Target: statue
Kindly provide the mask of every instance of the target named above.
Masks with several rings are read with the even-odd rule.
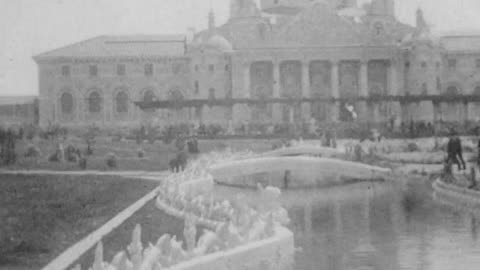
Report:
[[[137,224],[132,234],[132,242],[128,245],[127,250],[133,263],[134,269],[139,269],[140,266],[142,262],[142,256],[143,246],[141,240],[141,225]]]
[[[198,242],[197,246],[194,251],[195,256],[203,256],[203,255],[217,251],[219,249],[218,244],[219,240],[216,234],[213,232],[209,230],[205,230]]]
[[[143,260],[140,266],[139,270],[149,270],[153,269],[157,265],[159,260],[161,256],[161,250],[157,247],[150,244],[148,248],[144,250],[143,256]]]
[[[182,247],[183,242],[182,241],[178,241],[176,240],[176,236],[174,236],[171,240],[170,242],[171,246],[171,257],[170,255],[171,261],[171,265],[174,265],[180,262],[181,262],[187,258],[187,256],[185,252]]]
[[[423,10],[420,8],[418,8],[416,12],[416,27],[421,30],[425,30],[428,29],[428,26],[425,19],[424,18]]]
[[[187,214],[185,219],[184,234],[185,239],[187,247],[187,250],[190,254],[195,249],[196,241],[196,236],[197,232],[196,225],[196,221],[195,217],[191,214]]]
[[[103,243],[101,242],[99,242],[95,250],[94,261],[92,268],[92,270],[104,270],[105,265],[103,257]]]
[[[118,270],[123,270],[132,269],[133,267],[133,265],[129,260],[125,252],[123,251],[118,253],[114,256],[114,257],[111,263],[111,266]]]
[[[217,236],[220,241],[220,248],[223,250],[235,247],[239,245],[244,242],[243,238],[240,235],[237,229],[229,222],[225,222],[217,226],[216,232]]]

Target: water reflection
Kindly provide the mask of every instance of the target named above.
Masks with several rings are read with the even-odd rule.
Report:
[[[296,269],[301,270],[354,270],[358,269],[389,270],[450,270],[455,269],[476,270],[480,264],[480,244],[478,240],[478,232],[480,228],[480,213],[472,213],[466,209],[456,209],[450,205],[444,205],[434,200],[430,184],[422,181],[397,181],[400,183],[364,183],[340,187],[302,191],[287,191],[282,194],[282,204],[288,209],[292,222],[290,227],[295,234],[296,245],[304,250],[296,255]],[[256,192],[249,190],[233,189],[225,187],[216,187],[217,197],[234,197],[240,192],[244,192],[250,202],[255,202]]]
[[[400,185],[385,183],[371,183],[311,192],[287,192],[284,196],[284,203],[289,210],[292,220],[291,228],[295,233],[297,245],[302,247],[303,251],[296,256],[297,269],[323,269],[336,270],[359,269],[392,270],[409,269],[430,270],[475,269],[480,265],[480,249],[477,230],[478,218],[464,210],[456,210],[434,203],[427,184],[409,184],[407,189]]]

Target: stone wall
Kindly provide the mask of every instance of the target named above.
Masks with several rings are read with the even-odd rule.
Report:
[[[276,231],[275,236],[271,238],[257,242],[252,243],[224,252],[220,252],[205,256],[180,264],[167,270],[223,270],[227,269],[236,270],[265,270],[269,269],[282,270],[294,270],[294,242],[293,233],[285,229],[281,228]]]
[[[192,94],[192,86],[190,73],[189,60],[185,58],[168,59],[106,60],[64,61],[39,63],[40,122],[41,126],[46,126],[49,122],[69,125],[96,124],[102,126],[124,125],[138,123],[139,119],[145,118],[144,113],[133,103],[137,101],[142,101],[147,92],[153,93],[158,100],[170,100],[172,91],[180,91],[184,98],[190,98]],[[116,109],[116,95],[121,92],[125,92],[128,97],[128,111],[119,115]],[[90,94],[97,91],[101,99],[101,110],[96,113],[90,113],[88,109]],[[70,113],[62,112],[61,98],[66,92],[73,97],[73,108]],[[153,75],[149,76],[145,75],[144,68],[145,64],[154,64]],[[123,77],[117,74],[117,64],[125,64],[126,73]],[[89,65],[96,65],[98,69],[98,76],[89,76]],[[66,76],[62,74],[62,66],[69,66],[70,74]],[[169,118],[167,114],[158,114],[157,117]],[[187,117],[187,113],[180,116]]]

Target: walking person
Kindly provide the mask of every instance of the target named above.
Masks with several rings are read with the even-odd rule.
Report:
[[[478,154],[477,159],[477,165],[480,169],[480,139],[478,140],[477,151]]]
[[[451,134],[450,139],[447,146],[448,160],[448,162],[452,162],[458,165],[458,170],[466,170],[466,166],[465,162],[463,158],[463,154],[461,140],[457,134],[455,133],[457,132],[452,131]]]

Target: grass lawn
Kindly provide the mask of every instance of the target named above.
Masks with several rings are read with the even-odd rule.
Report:
[[[93,155],[88,157],[87,166],[87,170],[98,170],[103,171],[110,170],[106,165],[106,157],[109,153],[113,153],[117,156],[118,162],[117,170],[161,171],[169,169],[169,161],[175,157],[177,152],[174,144],[167,145],[162,142],[158,141],[153,144],[144,143],[139,145],[134,141],[129,140],[120,142],[112,142],[112,140],[106,137],[97,139]],[[78,164],[74,163],[63,163],[49,162],[48,157],[55,152],[56,144],[52,141],[42,140],[33,143],[22,141],[17,143],[16,151],[19,158],[15,165],[8,167],[8,169],[29,170],[39,169],[63,171],[76,170],[80,170]],[[228,147],[238,150],[250,150],[258,152],[270,151],[275,140],[203,140],[199,142],[199,146],[201,153],[205,153],[217,150],[223,150]],[[39,148],[43,156],[37,160],[23,157],[26,150],[31,143]],[[63,145],[66,146],[69,142],[82,150],[86,150],[86,146],[83,141],[76,139],[72,139]],[[140,148],[145,152],[145,158],[138,158],[137,154]],[[191,155],[192,158],[196,157]]]
[[[184,240],[183,232],[184,228],[184,221],[182,220],[168,215],[156,208],[154,201],[152,201],[134,215],[102,240],[104,248],[104,260],[110,262],[116,254],[118,252],[126,250],[131,241],[132,233],[136,225],[139,224],[142,226],[142,240],[144,248],[148,246],[149,243],[155,244],[159,237],[165,234],[175,235],[178,240]],[[93,247],[78,260],[73,266],[80,264],[83,270],[87,270],[93,265],[95,247]],[[197,240],[203,230],[200,227],[197,231]]]
[[[155,182],[115,177],[75,176],[0,176],[0,269],[19,270],[39,269],[72,245],[90,233],[157,186]]]

